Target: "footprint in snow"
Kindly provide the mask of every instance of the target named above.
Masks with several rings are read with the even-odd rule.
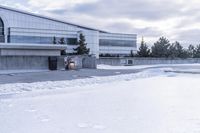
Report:
[[[12,104],[8,104],[8,107],[11,108],[15,105]]]
[[[78,126],[80,128],[87,128],[91,126],[89,123],[79,123]]]
[[[106,128],[104,125],[95,124],[87,123],[79,123],[78,126],[80,128],[91,128],[99,130],[102,130]]]
[[[101,130],[107,128],[105,126],[101,125],[94,125],[93,128],[96,129]]]
[[[36,112],[38,110],[32,109],[28,109],[24,111],[28,112]]]
[[[26,112],[28,112],[32,113],[37,112],[37,111],[34,106],[30,105],[32,106],[28,106],[30,107],[24,111]]]
[[[49,122],[50,120],[51,119],[47,116],[38,116],[37,119],[42,122]]]
[[[40,120],[42,121],[40,122],[47,122],[51,120],[48,118],[44,118]]]

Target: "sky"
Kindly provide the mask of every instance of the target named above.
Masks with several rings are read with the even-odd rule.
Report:
[[[180,41],[185,47],[190,44],[200,44],[200,7],[199,9],[200,1],[198,0],[189,0],[191,1],[183,0],[125,0],[121,1],[117,0],[8,0],[0,0],[1,5],[12,7],[23,10],[48,16],[70,22],[108,31],[113,32],[119,33],[123,33],[138,34],[138,43],[140,43],[142,35],[143,36],[148,45],[152,45],[159,37],[164,36],[168,38],[172,42],[176,41]]]

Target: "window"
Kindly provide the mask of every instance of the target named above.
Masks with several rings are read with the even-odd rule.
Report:
[[[5,42],[4,37],[4,24],[2,19],[0,17],[0,40],[1,44],[3,42]]]
[[[22,36],[13,35],[9,36],[9,41],[7,42],[12,43],[25,43],[40,44],[53,44],[53,37],[46,37],[32,36]]]
[[[32,36],[24,36],[14,35],[10,35],[12,36],[8,36],[8,42],[11,43],[20,43],[35,44],[53,44],[54,42],[54,37],[48,37]],[[65,44],[72,45],[77,45],[77,38],[64,38],[64,40]],[[56,41],[58,45],[59,43],[61,38],[57,37],[56,36]]]
[[[136,47],[136,41],[132,40],[114,40],[104,39],[100,39],[100,43],[99,41],[100,46],[112,46],[127,47]]]
[[[77,38],[67,38],[67,44],[70,45],[77,45]]]

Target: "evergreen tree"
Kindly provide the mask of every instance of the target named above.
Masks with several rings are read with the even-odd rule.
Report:
[[[53,38],[53,44],[57,44],[57,41],[55,35]]]
[[[183,51],[180,57],[181,58],[189,58],[189,55],[187,50],[185,49],[183,49]]]
[[[155,57],[168,57],[169,55],[169,50],[170,44],[169,40],[164,37],[160,37],[162,38],[158,38],[160,39],[155,43],[154,44],[151,49],[152,49],[152,56]]]
[[[193,58],[195,54],[195,47],[193,45],[189,45],[188,50],[188,57]]]
[[[150,50],[144,41],[143,37],[141,43],[138,53],[137,51],[137,56],[140,57],[149,57],[150,55]]]
[[[200,58],[200,44],[196,46],[194,53],[194,58]]]
[[[185,58],[187,56],[186,53],[187,51],[183,49],[183,48],[180,43],[176,41],[176,42],[169,46],[169,57],[172,58]]]
[[[65,44],[66,44],[66,43],[64,38],[60,38],[59,44],[63,44],[61,45]]]
[[[86,47],[87,45],[86,41],[85,43],[86,39],[85,41],[85,36],[81,33],[79,37],[78,46],[78,47],[74,49],[76,52],[76,54],[80,55],[89,54],[90,51],[91,50]]]
[[[62,45],[66,44],[65,39],[66,38],[60,38],[59,42],[58,43]],[[61,55],[67,55],[66,50],[61,50]]]
[[[132,49],[130,52],[130,57],[134,57],[135,55]]]
[[[170,45],[169,48],[168,53],[170,58],[176,58],[178,54],[174,45],[174,44]]]
[[[184,53],[184,49],[183,48],[180,44],[180,43],[176,41],[174,44],[175,49],[176,53],[176,57],[182,58]]]

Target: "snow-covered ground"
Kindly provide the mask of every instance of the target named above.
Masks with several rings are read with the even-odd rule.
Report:
[[[28,84],[24,83],[0,85],[0,133],[73,133],[195,133],[200,132],[200,88],[199,83],[200,79],[200,75],[186,74],[179,74],[170,72],[166,74],[165,70],[173,70],[170,68],[157,68],[155,69],[149,69],[139,73],[104,77],[96,77],[69,81],[41,82]]]

